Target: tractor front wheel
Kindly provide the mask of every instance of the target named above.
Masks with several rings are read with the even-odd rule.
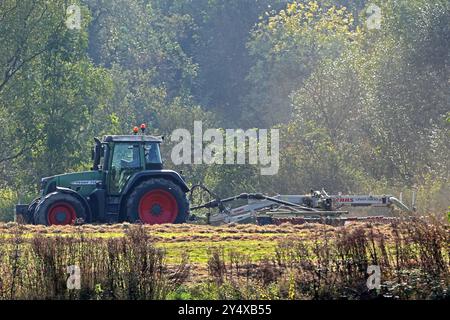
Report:
[[[77,219],[82,219],[86,222],[86,211],[81,202],[75,197],[71,195],[58,192],[53,192],[45,197],[43,200],[38,203],[34,213],[34,220],[36,224],[48,225],[73,225]]]
[[[186,221],[188,215],[189,205],[185,194],[180,187],[175,184],[171,181],[164,179],[152,179],[143,182],[134,189],[127,201],[127,213],[129,221],[134,222],[141,222],[147,224],[182,223]]]

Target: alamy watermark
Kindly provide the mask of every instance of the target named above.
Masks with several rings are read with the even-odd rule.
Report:
[[[377,265],[369,265],[367,269],[367,273],[369,276],[366,282],[367,288],[370,290],[374,290],[372,289],[379,290],[381,287],[381,270],[379,266]]]
[[[67,17],[65,23],[67,28],[71,30],[80,30],[81,28],[81,10],[79,6],[74,4],[71,5],[66,8],[66,13]]]
[[[177,129],[172,132],[171,137],[171,141],[177,143],[172,150],[171,157],[172,162],[176,165],[185,164],[242,164],[261,165],[260,171],[262,175],[274,175],[278,173],[279,167],[279,129],[250,129],[246,130],[238,129],[208,129],[204,131],[202,121],[194,121],[194,130],[193,135],[186,129]]]
[[[68,290],[80,290],[81,288],[81,276],[80,267],[76,265],[72,265],[67,267],[67,272],[69,275],[66,285]]]
[[[372,3],[367,7],[366,12],[367,16],[366,25],[368,30],[379,29],[377,30],[381,29],[381,26],[382,12],[380,7]]]

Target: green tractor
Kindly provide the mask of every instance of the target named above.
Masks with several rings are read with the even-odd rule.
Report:
[[[101,223],[134,222],[149,224],[176,223],[182,223],[187,220],[189,213],[189,203],[186,195],[189,189],[184,180],[179,173],[169,170],[164,170],[160,152],[160,145],[162,137],[145,135],[145,124],[141,128],[142,133],[138,134],[139,129],[135,126],[133,135],[109,135],[104,137],[102,142],[96,138],[92,153],[93,166],[91,171],[64,174],[42,178],[40,196],[28,205],[20,204],[16,206],[16,215],[17,221],[46,225],[63,225],[97,222]]]

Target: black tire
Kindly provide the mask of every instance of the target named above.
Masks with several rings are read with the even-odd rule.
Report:
[[[42,199],[38,204],[34,212],[34,220],[35,224],[48,225],[61,225],[72,224],[79,219],[86,221],[87,216],[86,211],[82,203],[74,196],[56,191],[49,194]],[[59,208],[64,208],[62,213],[66,219],[59,221],[55,215],[61,214],[55,211]],[[73,213],[70,218],[68,213]]]
[[[40,197],[38,197],[33,200],[28,207],[26,219],[26,223],[34,223],[34,214],[36,210],[36,208],[40,200]]]
[[[185,223],[189,214],[189,203],[185,194],[180,187],[173,182],[169,180],[161,178],[154,178],[140,183],[132,192],[128,198],[126,205],[127,216],[128,220],[133,223],[136,222],[152,224],[169,223]],[[164,200],[162,203],[158,203],[157,199],[149,202],[154,206],[148,209],[144,214],[143,210],[141,201],[145,202],[145,199],[149,198],[150,192],[153,194],[161,192],[160,197],[167,195],[171,200],[169,204],[176,202],[176,213],[174,207],[169,205]],[[153,212],[155,206],[159,206],[159,212]],[[172,208],[172,213],[167,214]],[[144,219],[141,219],[142,215],[140,213],[144,215]]]

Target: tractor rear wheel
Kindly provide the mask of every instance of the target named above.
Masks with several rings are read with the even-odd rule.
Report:
[[[134,189],[127,201],[127,215],[130,222],[139,222],[147,224],[180,223],[185,223],[188,216],[189,205],[185,194],[180,187],[171,181],[164,179],[151,179],[143,182]]]
[[[36,224],[48,225],[69,225],[74,224],[77,219],[82,219],[86,222],[86,211],[81,202],[75,197],[69,194],[58,192],[53,192],[45,197],[43,200],[38,203],[34,213],[34,220]]]

